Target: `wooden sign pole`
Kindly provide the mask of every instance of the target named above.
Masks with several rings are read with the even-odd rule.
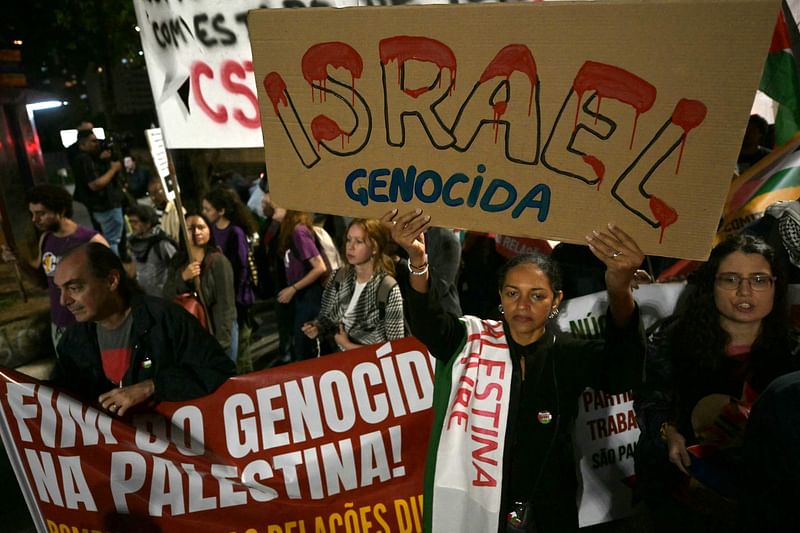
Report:
[[[180,190],[180,186],[178,180],[171,157],[169,159],[170,178],[173,180],[173,188],[175,195],[174,201],[177,212],[179,216],[180,231],[183,236],[187,254],[191,261],[198,260],[193,255],[189,243],[192,242],[186,223]],[[194,285],[194,289],[208,318],[207,323],[209,333],[214,334],[213,327],[213,322],[209,313],[199,275],[193,279]]]

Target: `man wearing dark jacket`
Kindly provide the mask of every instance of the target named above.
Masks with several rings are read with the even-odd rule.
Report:
[[[122,207],[124,196],[117,179],[118,172],[122,170],[122,164],[118,161],[112,161],[110,149],[102,149],[92,130],[83,130],[78,133],[78,153],[71,162],[75,178],[75,187],[74,198],[85,205],[93,218],[99,225],[112,250],[118,254],[124,227]]]
[[[60,260],[54,282],[61,292],[61,303],[75,316],[77,323],[67,329],[57,347],[58,359],[51,381],[89,400],[96,400],[110,413],[122,416],[128,409],[148,401],[184,401],[211,393],[229,377],[235,375],[235,367],[215,339],[202,329],[196,319],[175,304],[145,295],[127,275],[119,259],[110,249],[93,242],[76,248]]]

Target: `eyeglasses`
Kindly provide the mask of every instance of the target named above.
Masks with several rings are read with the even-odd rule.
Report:
[[[752,274],[744,278],[738,274],[726,273],[717,276],[715,280],[718,288],[725,290],[738,290],[743,281],[748,281],[750,288],[754,291],[765,291],[771,288],[777,278],[767,274]]]

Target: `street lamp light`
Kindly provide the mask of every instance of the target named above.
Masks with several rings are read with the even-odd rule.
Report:
[[[65,101],[50,100],[27,104],[26,109],[29,115],[33,112],[43,110],[55,108],[60,107],[69,104]]]
[[[52,100],[45,100],[26,104],[26,108],[27,114],[29,120],[33,125],[34,121],[34,112],[39,111],[53,109],[68,105],[68,101]]]

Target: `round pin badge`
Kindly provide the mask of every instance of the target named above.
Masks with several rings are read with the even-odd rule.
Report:
[[[550,423],[553,419],[553,415],[548,411],[542,411],[538,412],[537,417],[538,422],[545,425]]]

